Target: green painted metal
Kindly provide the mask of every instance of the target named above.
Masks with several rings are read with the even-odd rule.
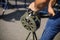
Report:
[[[30,16],[29,15],[27,12],[20,18],[22,19],[20,19],[23,26],[25,28],[30,31],[34,31],[33,32],[37,30],[40,26],[40,17],[38,15]]]

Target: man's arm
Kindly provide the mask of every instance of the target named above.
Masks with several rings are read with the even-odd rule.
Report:
[[[49,4],[48,5],[48,9],[49,15],[50,13],[53,17],[55,14],[53,7],[56,2],[56,0],[50,0]]]
[[[35,0],[35,6],[36,8],[41,10],[42,9],[48,5],[50,0]]]
[[[28,8],[29,8],[34,11],[42,10],[43,9],[48,5],[50,0],[36,0],[30,4]]]
[[[51,7],[55,5],[54,4],[56,3],[56,0],[50,0],[49,5],[47,6]]]

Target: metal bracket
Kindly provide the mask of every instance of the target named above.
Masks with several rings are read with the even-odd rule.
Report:
[[[30,32],[29,33],[26,39],[27,40],[28,40],[29,37],[31,33],[32,33],[33,37],[33,40],[37,40],[37,37],[35,32]]]

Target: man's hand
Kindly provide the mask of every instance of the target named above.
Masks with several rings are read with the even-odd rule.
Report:
[[[35,6],[35,2],[32,2],[29,6],[28,8],[32,10],[32,11],[36,11],[35,12],[39,10],[39,8],[38,10]]]
[[[48,7],[48,12],[51,16],[55,16],[55,13],[53,8],[52,7]]]

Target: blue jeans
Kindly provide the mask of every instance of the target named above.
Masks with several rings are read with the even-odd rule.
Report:
[[[53,39],[56,35],[56,34],[60,32],[60,13],[58,12],[55,13],[57,14],[53,17],[51,16],[48,20],[44,31],[40,40],[53,40]]]

